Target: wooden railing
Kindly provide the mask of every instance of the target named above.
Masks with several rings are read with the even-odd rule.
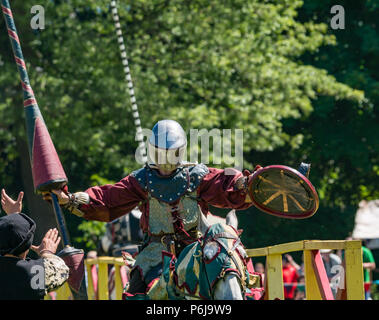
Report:
[[[323,249],[344,250],[344,289],[339,290],[337,298],[352,300],[364,300],[363,269],[361,241],[355,240],[346,241],[334,240],[320,241],[322,240],[305,240],[294,242],[281,244],[262,248],[252,249],[246,249],[247,255],[252,258],[266,256],[265,287],[265,299],[284,299],[284,289],[282,269],[282,255],[290,252],[299,251],[303,251],[304,263],[305,282],[306,300],[334,299],[321,257],[319,250]],[[116,299],[121,301],[123,287],[120,272],[120,267],[125,265],[122,258],[105,257],[101,257],[96,259],[87,259],[85,263],[87,274],[88,286],[87,291],[89,300],[97,299],[102,300],[109,300],[108,281],[108,264],[116,265],[115,275]],[[71,293],[67,283],[57,290],[56,300],[66,300],[71,299]],[[91,267],[96,265],[98,266],[98,295],[93,285],[93,280]]]
[[[123,286],[120,269],[121,267],[125,267],[125,263],[121,257],[100,257],[95,259],[86,259],[85,264],[87,279],[87,294],[89,300],[109,300],[109,294],[108,285],[109,281],[108,268],[109,265],[115,265],[115,286],[116,300],[121,300],[122,298]],[[72,295],[67,282],[63,286],[58,289],[54,298],[57,300],[72,300]],[[94,280],[92,267],[97,267],[96,273],[97,275],[97,281]],[[97,283],[97,288],[94,288],[94,282]],[[50,299],[51,297],[47,295],[46,299]]]
[[[88,285],[87,292],[89,300],[93,300],[97,299],[102,300],[109,300],[108,279],[108,265],[110,264],[115,266],[115,282],[116,300],[121,300],[122,298],[123,286],[121,278],[121,274],[120,269],[123,265],[125,268],[125,263],[121,257],[116,258],[112,257],[100,257],[96,259],[86,259],[85,264],[87,272]],[[98,297],[95,293],[95,289],[93,286],[93,278],[91,270],[91,267],[97,265],[98,267]]]
[[[344,288],[339,290],[336,298],[352,300],[364,300],[363,269],[361,241],[357,240],[343,241],[345,240],[328,240],[324,241],[318,240],[304,240],[295,242],[281,244],[262,248],[252,249],[246,249],[247,255],[252,258],[266,256],[266,291],[265,298],[270,300],[277,299],[284,299],[284,290],[282,268],[282,255],[286,253],[303,250],[306,298],[308,300],[334,299],[321,257],[319,251],[321,249],[344,250],[345,254],[344,263]]]

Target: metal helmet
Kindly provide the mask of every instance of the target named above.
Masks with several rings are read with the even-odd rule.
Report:
[[[148,142],[148,160],[160,169],[172,171],[181,165],[185,156],[187,144],[186,134],[180,124],[173,120],[161,120],[155,124],[152,130],[152,134]]]

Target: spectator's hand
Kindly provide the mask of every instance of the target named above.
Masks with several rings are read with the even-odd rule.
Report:
[[[287,254],[285,254],[286,259],[287,257],[288,262],[291,262],[289,263],[293,262],[293,259],[291,255]]]
[[[64,190],[60,189],[61,190],[52,190],[53,193],[57,195],[59,204],[62,205],[66,204],[69,202],[69,198],[67,194]],[[50,202],[52,201],[51,193],[49,192],[42,192],[43,199]]]
[[[56,251],[61,239],[58,235],[58,230],[55,228],[49,230],[44,237],[40,245],[38,246],[31,246],[31,249],[41,256],[45,253],[48,253],[55,254]]]
[[[22,201],[24,194],[23,190],[20,192],[16,201],[15,201],[10,197],[6,194],[5,189],[2,189],[1,194],[1,204],[3,209],[7,214],[20,213],[22,209]]]

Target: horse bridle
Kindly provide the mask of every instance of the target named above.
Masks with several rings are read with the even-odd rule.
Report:
[[[244,270],[240,270],[240,265],[236,259],[235,255],[233,253],[236,249],[241,243],[240,237],[234,235],[229,232],[221,232],[209,238],[203,243],[202,250],[208,242],[214,241],[224,248],[227,253],[227,257],[224,261],[220,274],[217,278],[218,280],[222,279],[225,275],[225,271],[226,266],[230,259],[232,260],[238,271],[237,276],[239,278],[242,289],[244,295],[246,290],[244,275]],[[231,249],[230,249],[221,241],[218,239],[231,239],[235,241]],[[206,270],[204,267],[208,283],[209,293],[214,301],[214,293],[210,284]],[[205,264],[204,257],[203,255],[202,260],[203,264]]]
[[[242,243],[239,237],[234,235],[229,232],[221,232],[216,234],[212,237],[207,238],[201,245],[202,250],[200,255],[194,257],[201,257],[202,264],[203,264],[207,281],[209,294],[212,300],[214,300],[214,292],[210,283],[207,272],[205,267],[206,263],[204,259],[203,250],[205,246],[208,242],[215,241],[224,248],[227,253],[227,257],[224,262],[222,267],[221,272],[217,279],[218,280],[222,279],[225,275],[225,271],[226,266],[230,259],[232,260],[238,271],[237,276],[239,278],[242,289],[243,295],[244,297],[246,290],[245,279],[243,279],[245,274],[244,270],[240,270],[240,265],[237,261],[233,253],[237,247]],[[229,239],[236,240],[233,245],[231,249],[230,249],[221,241],[218,239]],[[189,297],[195,298],[201,300],[205,300],[205,298],[188,293],[180,292],[180,294]],[[200,243],[204,240],[204,236],[198,239],[199,243]],[[206,231],[205,235],[208,233]]]

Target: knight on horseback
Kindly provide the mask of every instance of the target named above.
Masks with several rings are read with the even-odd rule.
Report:
[[[94,220],[108,222],[114,220],[138,207],[142,213],[140,224],[144,234],[144,239],[142,249],[137,256],[134,267],[131,272],[127,295],[131,296],[148,292],[151,282],[162,274],[162,251],[169,252],[178,256],[186,246],[197,241],[201,235],[198,225],[201,212],[206,217],[210,215],[208,205],[210,204],[216,207],[240,210],[249,208],[252,204],[247,194],[248,181],[250,173],[246,171],[242,175],[241,171],[228,169],[228,173],[221,169],[207,167],[203,164],[186,163],[183,161],[187,145],[186,135],[180,124],[172,120],[161,120],[153,127],[152,134],[148,142],[148,152],[149,162],[143,167],[133,172],[114,185],[93,186],[84,192],[69,193],[67,189],[53,191],[58,197],[60,204],[71,212],[88,220]]]

